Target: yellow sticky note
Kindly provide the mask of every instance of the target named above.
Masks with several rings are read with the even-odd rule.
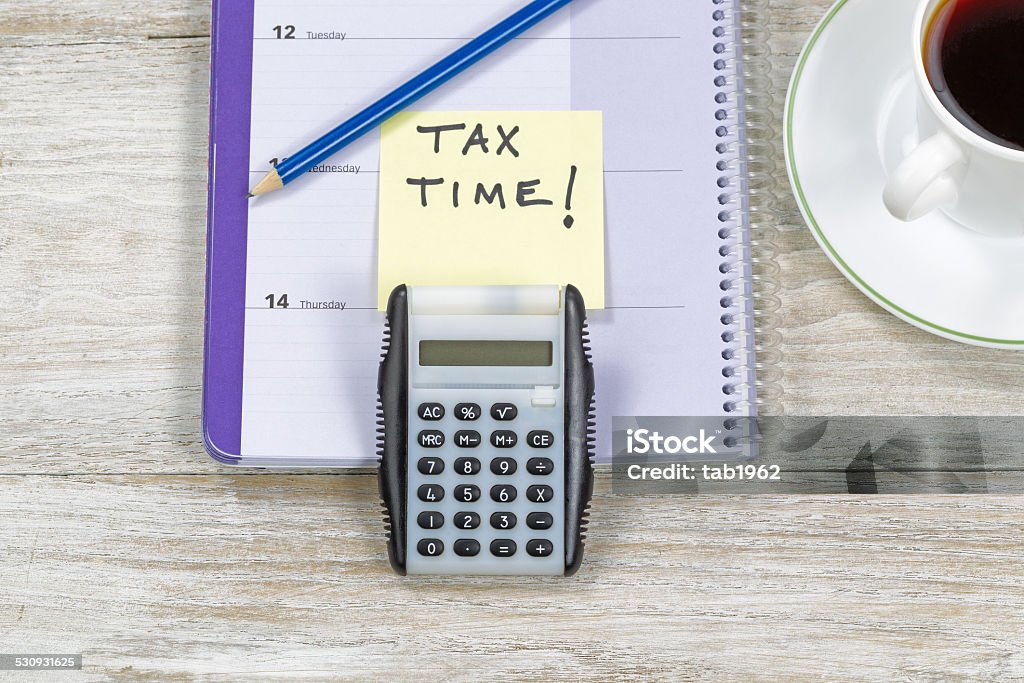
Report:
[[[393,288],[398,285],[475,285],[572,284],[580,289],[588,308],[604,308],[604,219],[602,121],[601,112],[405,112],[383,124],[381,136],[379,235],[379,306],[382,311]]]

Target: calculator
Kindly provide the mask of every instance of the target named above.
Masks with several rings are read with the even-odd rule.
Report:
[[[401,285],[389,298],[384,345],[378,380],[380,481],[391,564],[399,574],[572,575],[580,566],[592,488],[594,378],[583,297],[574,286],[540,286],[427,287]]]

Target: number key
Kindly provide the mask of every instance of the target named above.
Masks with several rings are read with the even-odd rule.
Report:
[[[494,512],[490,518],[490,523],[493,528],[505,530],[514,528],[517,524],[517,518],[515,514],[510,512]]]
[[[506,457],[499,457],[491,460],[490,467],[491,472],[496,475],[513,475],[517,470],[517,463],[514,458]]]
[[[444,550],[444,545],[442,541],[438,539],[433,539],[427,538],[419,541],[417,545],[417,551],[422,555],[430,557],[435,557],[441,555]]]
[[[417,494],[420,500],[426,502],[436,502],[442,500],[445,494],[443,487],[435,484],[425,484],[418,487]]]
[[[432,511],[426,511],[420,513],[417,518],[417,522],[420,527],[426,529],[436,529],[442,527],[444,523],[444,517],[440,512]]]
[[[496,485],[491,488],[490,495],[493,501],[503,503],[511,502],[515,500],[517,496],[517,491],[515,487],[510,485]]]
[[[479,487],[474,485],[460,485],[455,487],[454,492],[455,499],[462,502],[475,502],[480,498],[481,492]]]
[[[444,463],[441,458],[433,457],[424,457],[419,459],[417,466],[418,471],[422,474],[427,475],[437,475],[444,471]]]
[[[480,461],[476,458],[471,458],[463,457],[455,460],[454,465],[454,469],[457,474],[464,475],[475,475],[480,472],[481,466]]]
[[[454,515],[453,522],[457,529],[475,529],[479,527],[481,521],[479,514],[472,512],[459,512]]]

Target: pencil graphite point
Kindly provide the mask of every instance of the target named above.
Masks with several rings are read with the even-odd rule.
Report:
[[[283,188],[283,183],[280,176],[275,168],[270,171],[252,190],[248,197],[252,197],[278,190]]]

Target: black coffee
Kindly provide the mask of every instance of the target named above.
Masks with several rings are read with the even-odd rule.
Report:
[[[931,85],[947,109],[963,123],[980,135],[1007,147],[1024,150],[1024,0],[946,0],[936,11],[927,30],[925,45],[925,65]]]

